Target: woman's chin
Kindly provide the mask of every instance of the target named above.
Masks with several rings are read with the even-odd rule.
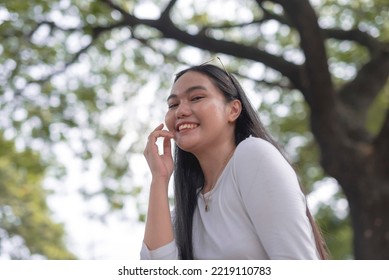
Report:
[[[193,141],[193,139],[183,139],[179,138],[174,140],[176,144],[181,150],[192,153],[195,151],[195,147],[196,147],[198,143],[197,141]]]

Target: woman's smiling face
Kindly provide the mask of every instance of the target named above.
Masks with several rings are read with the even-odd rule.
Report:
[[[178,146],[185,151],[194,153],[214,146],[227,137],[233,137],[233,127],[232,123],[235,119],[231,118],[231,110],[233,102],[227,103],[223,94],[214,84],[209,77],[198,72],[190,71],[181,76],[175,83],[172,88],[171,94],[168,98],[168,111],[165,117],[165,122],[169,130],[174,134],[174,138]]]

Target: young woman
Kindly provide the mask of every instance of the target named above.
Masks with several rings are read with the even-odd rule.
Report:
[[[326,253],[322,239],[308,209],[295,172],[279,150],[263,126],[236,78],[220,68],[211,64],[205,64],[184,70],[178,73],[167,101],[168,105],[165,121],[168,130],[163,130],[163,124],[159,125],[150,135],[144,153],[152,174],[149,203],[144,239],[141,254],[141,259],[325,259]],[[168,197],[168,184],[174,169],[174,182],[175,208],[170,212]],[[163,153],[159,155],[156,140],[163,137]],[[171,139],[175,140],[175,157],[173,161],[171,150]]]

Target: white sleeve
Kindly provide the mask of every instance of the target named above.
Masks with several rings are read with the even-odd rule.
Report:
[[[317,259],[318,256],[311,225],[306,214],[306,204],[304,195],[301,190],[294,170],[277,149],[271,144],[261,139],[251,137],[244,142],[242,146],[237,148],[237,155],[235,159],[235,179],[242,194],[242,198],[249,216],[253,224],[258,236],[264,247],[270,259]]]
[[[177,260],[178,258],[178,250],[174,240],[173,241],[161,247],[154,250],[149,250],[144,242],[143,242],[140,254],[140,259],[143,260]]]

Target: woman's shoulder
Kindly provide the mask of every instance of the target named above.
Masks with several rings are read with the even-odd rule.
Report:
[[[254,165],[258,168],[264,165],[278,169],[283,167],[290,166],[289,162],[286,159],[283,154],[279,151],[277,147],[268,141],[257,137],[250,136],[244,140],[237,146],[235,154],[235,162],[238,167],[244,168],[249,165]]]
[[[266,140],[256,137],[250,136],[244,140],[240,143],[238,145],[236,149],[237,156],[238,155],[248,156],[250,157],[254,156],[255,158],[259,154],[264,157],[264,154],[280,154],[280,153],[276,147],[271,143]]]
[[[277,189],[275,188],[281,189],[295,182],[297,187],[296,174],[293,168],[276,146],[266,140],[254,137],[249,137],[239,144],[236,150],[233,167],[236,182],[245,193],[253,187],[260,185],[262,186],[262,190]]]

